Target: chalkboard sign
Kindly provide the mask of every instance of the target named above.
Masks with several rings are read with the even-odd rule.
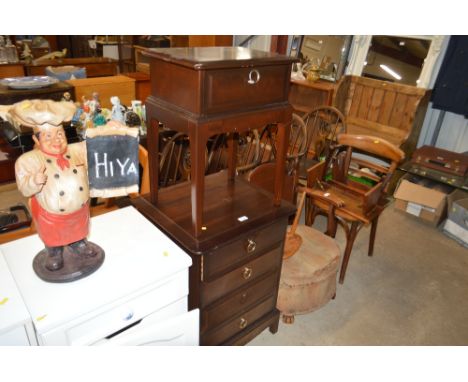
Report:
[[[101,126],[100,128],[88,129],[86,141],[87,151],[88,173],[90,193],[90,197],[111,197],[127,195],[130,193],[138,192],[139,176],[138,145],[138,129],[133,128]]]

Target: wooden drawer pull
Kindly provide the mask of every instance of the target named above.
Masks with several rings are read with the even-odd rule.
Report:
[[[252,268],[248,267],[244,267],[244,269],[242,275],[245,280],[247,280],[251,278],[253,272]]]
[[[240,329],[244,329],[247,325],[247,320],[245,318],[241,317],[240,319],[239,326]]]
[[[249,238],[248,237],[246,244],[245,243],[245,248],[247,252],[247,253],[251,254],[252,253],[256,250],[256,243],[253,239]]]

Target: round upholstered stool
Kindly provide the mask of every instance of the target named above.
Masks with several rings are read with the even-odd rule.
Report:
[[[334,239],[310,227],[303,225],[298,225],[295,232],[302,237],[302,244],[297,252],[289,258],[283,260],[277,305],[282,314],[284,323],[294,323],[294,315],[311,312],[323,306],[335,296],[336,290],[336,278],[339,266],[340,250]]]

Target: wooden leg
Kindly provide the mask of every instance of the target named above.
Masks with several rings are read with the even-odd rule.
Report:
[[[234,180],[236,173],[237,156],[238,140],[238,134],[230,133],[228,139],[228,179],[232,181]]]
[[[156,205],[158,200],[159,178],[159,122],[155,119],[148,116],[148,120],[147,141],[148,152],[156,154],[151,156],[148,162],[149,173],[150,191],[150,199],[152,204]],[[149,107],[147,110],[151,110]]]
[[[312,203],[311,197],[307,195],[306,197],[305,208],[305,225],[309,226],[313,226],[312,225],[315,219],[314,212],[315,214],[315,208]]]
[[[288,315],[284,314],[283,313],[282,318],[283,323],[288,324],[293,324],[294,322],[294,315]]]
[[[199,236],[203,230],[202,228],[204,189],[205,165],[205,153],[206,141],[202,135],[198,132],[196,128],[191,128],[189,134],[191,157],[191,196],[192,218],[192,225],[194,230],[195,236]]]
[[[310,217],[312,207],[311,204],[311,200],[310,196],[306,195],[305,206],[305,210],[304,214],[305,225],[311,225],[310,222],[311,218]]]
[[[277,333],[279,326],[279,318],[274,320],[276,321],[275,322],[269,326],[269,331],[273,334]]]
[[[286,154],[288,145],[289,137],[290,124],[280,123],[278,125],[276,166],[275,171],[274,201],[274,205],[279,206],[281,202],[283,186],[284,177],[285,173],[285,166]]]
[[[337,229],[337,220],[336,220],[333,206],[329,206],[329,208],[327,216],[327,230],[325,234],[333,238],[335,238]]]
[[[378,215],[372,222],[371,227],[371,229],[369,241],[368,256],[372,256],[373,254],[375,238],[378,222],[378,217],[379,219]]]
[[[353,246],[358,230],[359,223],[357,222],[353,222],[352,221],[351,228],[348,235],[347,236],[347,241],[345,250],[343,258],[340,272],[339,281],[340,284],[343,284],[346,272],[346,271],[350,256]]]

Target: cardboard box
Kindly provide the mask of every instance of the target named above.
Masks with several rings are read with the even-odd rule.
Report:
[[[448,211],[448,218],[444,224],[443,228],[443,232],[466,247],[468,247],[468,193],[462,190],[457,189],[447,197]]]
[[[412,174],[407,174],[401,178],[394,195],[395,199],[395,207],[407,213],[415,216],[433,226],[437,226],[446,216],[447,195],[453,191],[452,187],[429,179],[416,176]]]
[[[448,218],[457,224],[467,229],[468,229],[468,192],[464,191],[460,189],[456,189],[454,192],[447,196],[448,212]]]
[[[443,229],[444,234],[445,234],[455,240],[462,245],[468,248],[468,229],[465,228],[455,223],[452,220],[448,219],[444,222]]]

